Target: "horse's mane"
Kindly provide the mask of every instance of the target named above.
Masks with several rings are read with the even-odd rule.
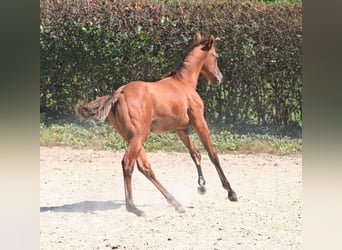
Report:
[[[201,40],[193,43],[189,46],[184,55],[182,60],[175,69],[171,71],[168,75],[164,76],[166,77],[164,78],[174,76],[178,74],[182,69],[186,67],[186,65],[185,63],[188,56],[196,46],[207,44],[208,40],[207,38],[202,38]]]

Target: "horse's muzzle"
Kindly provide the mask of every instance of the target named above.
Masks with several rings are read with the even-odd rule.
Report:
[[[217,76],[216,76],[212,82],[212,85],[216,87],[220,85],[222,81],[223,77],[221,73]]]

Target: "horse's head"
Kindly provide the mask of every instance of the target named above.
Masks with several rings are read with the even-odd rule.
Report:
[[[215,50],[215,39],[213,35],[212,36],[211,34],[202,47],[199,46],[203,53],[204,52],[205,52],[203,61],[204,63],[201,72],[211,84],[211,85],[215,86],[219,86],[222,81],[223,76],[218,66],[217,62],[219,57]],[[203,40],[200,34],[196,32],[195,37],[195,43],[197,43]]]

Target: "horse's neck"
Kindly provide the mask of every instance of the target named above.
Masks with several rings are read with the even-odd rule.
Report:
[[[194,61],[193,62],[194,58],[193,57],[188,59],[186,58],[183,63],[186,66],[184,67],[183,67],[180,73],[181,73],[183,79],[185,80],[186,84],[189,84],[192,88],[196,89],[198,82],[199,76],[201,71],[202,65],[201,63]]]

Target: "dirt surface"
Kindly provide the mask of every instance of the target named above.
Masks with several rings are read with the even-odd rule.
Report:
[[[122,152],[83,150],[73,150],[69,148],[56,147],[52,148],[40,147],[40,249],[197,249],[302,249],[302,157],[298,155],[284,156],[231,154],[219,155],[222,167],[238,196],[239,202],[230,202],[227,198],[227,193],[222,187],[215,169],[206,154],[202,154],[202,166],[207,188],[206,194],[200,195],[197,191],[197,171],[189,155],[182,153],[149,153],[148,156],[158,180],[182,203],[186,210],[183,214],[177,213],[173,207],[169,205],[159,191],[136,168],[133,177],[133,196],[136,206],[146,212],[147,217],[139,217],[127,212],[124,203],[124,195],[122,171],[120,163],[123,156]]]

